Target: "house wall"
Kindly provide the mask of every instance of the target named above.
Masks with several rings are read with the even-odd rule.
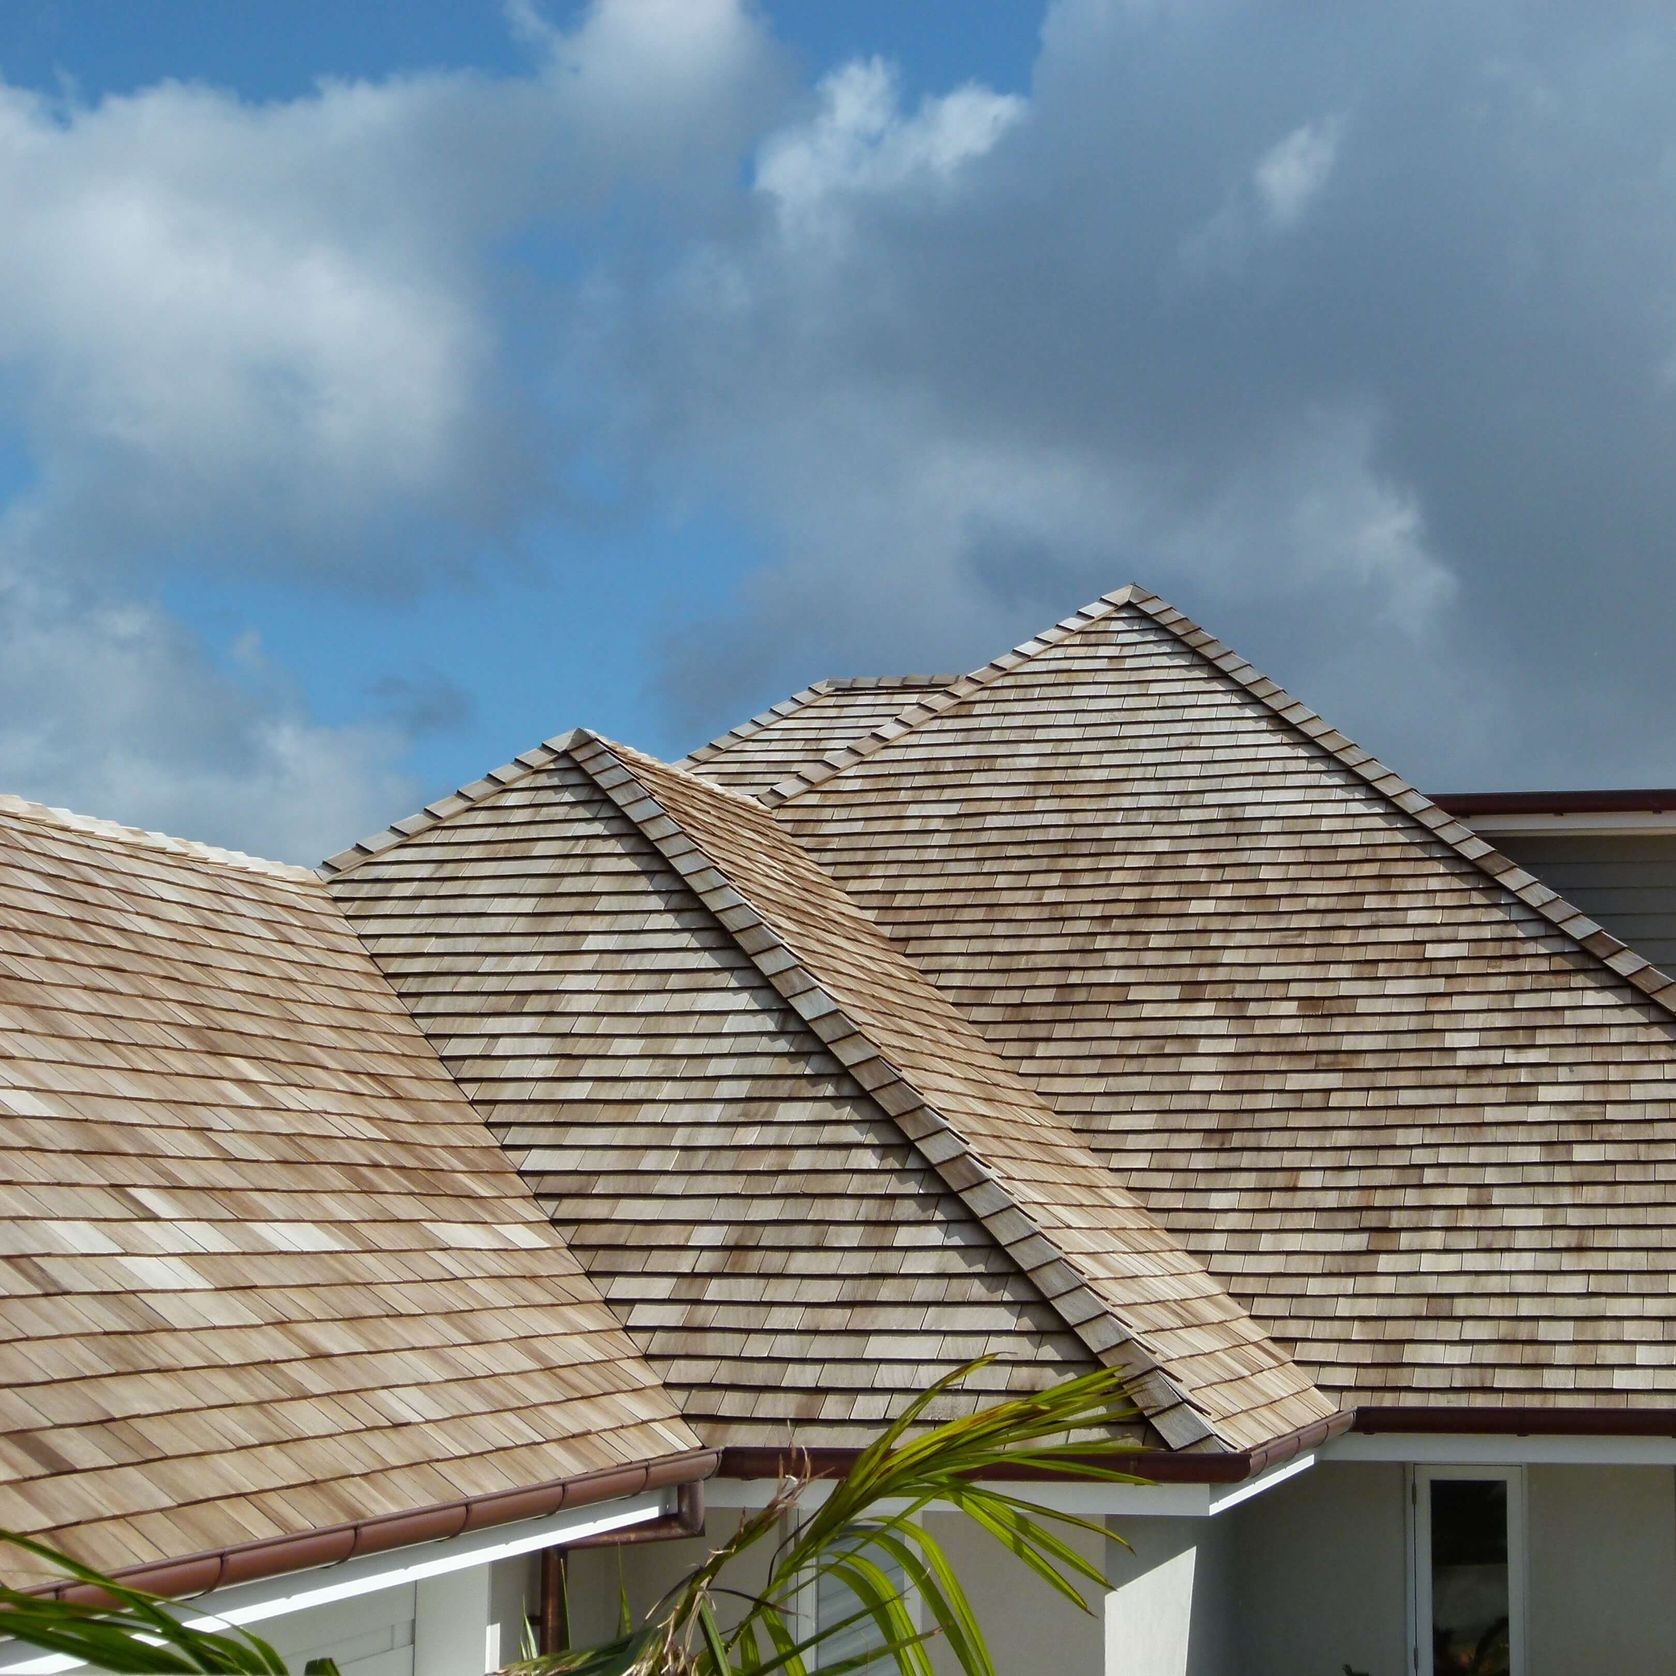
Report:
[[[1531,1676],[1573,1676],[1595,1670],[1618,1676],[1659,1676],[1676,1667],[1676,1473],[1667,1468],[1629,1467],[1533,1466],[1527,1470]]]
[[[1487,839],[1650,961],[1668,971],[1676,966],[1676,835],[1624,833],[1565,835],[1526,831],[1500,832],[1487,820],[1482,825]]]
[[[1037,1676],[1048,1670],[1055,1676],[1105,1676],[1106,1639],[1103,1591],[1092,1587],[1086,1592],[1094,1611],[1085,1614],[1058,1594],[964,1515],[930,1514],[925,1522],[965,1587],[994,1660],[997,1676]],[[1114,1545],[1100,1537],[1070,1528],[1057,1532],[1084,1557],[1106,1570]],[[932,1663],[939,1676],[952,1676],[958,1667],[940,1640],[931,1643]]]
[[[1113,1586],[1105,1602],[1105,1670],[1109,1676],[1241,1676],[1244,1667],[1235,1659],[1231,1595],[1232,1561],[1231,1526],[1208,1518],[1123,1516],[1108,1521],[1110,1530],[1127,1545],[1112,1545],[1109,1574]]]
[[[1340,1676],[1345,1665],[1368,1676],[1401,1676],[1408,1670],[1406,1474],[1399,1464],[1325,1462],[1210,1522],[1229,1531],[1230,1616],[1234,1641],[1225,1668],[1238,1676]],[[1666,1467],[1531,1466],[1526,1469],[1530,1676],[1576,1676],[1608,1670],[1615,1676],[1662,1676],[1676,1666],[1676,1473]]]
[[[417,1584],[406,1584],[319,1606],[252,1625],[250,1631],[274,1645],[291,1670],[301,1671],[309,1658],[334,1657],[344,1676],[413,1676]]]
[[[1210,1521],[1227,1525],[1233,1647],[1227,1668],[1231,1676],[1340,1676],[1345,1665],[1371,1676],[1404,1676],[1408,1669],[1405,1472],[1399,1464],[1323,1462]]]
[[[291,1670],[300,1671],[311,1658],[333,1657],[344,1676],[480,1676],[520,1657],[524,1617],[537,1606],[538,1577],[536,1556],[526,1555],[373,1591],[256,1622],[250,1629],[277,1648]]]
[[[1208,1518],[1121,1515],[1106,1521],[1113,1541],[1073,1532],[1072,1545],[1105,1571],[1108,1584],[1091,1617],[1062,1599],[967,1519],[953,1514],[929,1514],[928,1524],[964,1582],[1002,1676],[1342,1676],[1345,1666],[1369,1676],[1408,1676],[1407,1474],[1400,1464],[1326,1461],[1224,1513]],[[1526,1469],[1531,1676],[1663,1676],[1676,1667],[1676,1471],[1668,1467],[1532,1466]],[[578,1553],[571,1559],[570,1608],[578,1636],[605,1639],[615,1627],[619,1568],[639,1614],[737,1524],[737,1513],[712,1509],[707,1539]],[[931,1643],[937,1676],[954,1676],[947,1648]],[[368,1666],[345,1676],[409,1676],[399,1667]],[[760,1587],[767,1551],[751,1561],[746,1587]]]
[[[567,1560],[567,1600],[573,1645],[583,1646],[610,1639],[617,1631],[620,1593],[626,1588],[631,1614],[638,1623],[670,1587],[704,1561],[713,1548],[737,1531],[742,1515],[737,1510],[710,1508],[706,1515],[704,1535],[697,1538],[578,1550]],[[766,1540],[744,1554],[729,1573],[729,1586],[749,1592],[764,1588],[774,1543]],[[725,1598],[718,1603],[718,1615],[725,1628],[735,1619]]]

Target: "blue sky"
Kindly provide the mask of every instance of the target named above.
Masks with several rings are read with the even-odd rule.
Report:
[[[592,5],[14,0],[0,19],[0,205],[11,233],[0,275],[0,790],[306,860],[578,722],[671,755],[819,675],[968,666],[1129,578],[1166,593],[1407,774],[1435,787],[1666,781],[1676,505],[1676,44],[1657,8],[1313,6],[1065,0],[1053,5],[604,0]]]

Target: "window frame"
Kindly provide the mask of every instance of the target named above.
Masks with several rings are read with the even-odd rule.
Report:
[[[1433,1623],[1430,1484],[1438,1480],[1499,1481],[1506,1485],[1510,1676],[1529,1676],[1528,1619],[1528,1558],[1525,1467],[1518,1465],[1442,1464],[1409,1467],[1408,1576],[1410,1667],[1413,1676],[1432,1676],[1430,1665]]]
[[[816,1631],[820,1624],[820,1593],[817,1574],[813,1568],[807,1568],[800,1575],[796,1592],[800,1639]],[[917,1590],[909,1587],[905,1576],[904,1581],[905,1602],[909,1618],[917,1632],[926,1629],[923,1601]],[[808,1661],[810,1670],[817,1676],[825,1661],[821,1649],[816,1649]]]

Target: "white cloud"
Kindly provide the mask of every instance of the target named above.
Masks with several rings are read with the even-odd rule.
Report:
[[[537,415],[511,372],[500,245],[524,226],[581,223],[613,194],[644,189],[668,222],[730,181],[775,67],[767,39],[735,0],[620,0],[592,7],[570,33],[549,30],[539,72],[514,81],[444,74],[326,85],[309,97],[260,106],[211,89],[170,83],[85,106],[0,86],[0,216],[7,233],[0,273],[0,368],[15,389],[38,486],[11,507],[13,542],[23,521],[56,563],[128,563],[141,554],[211,548],[211,563],[304,566],[409,586],[428,561],[492,544],[540,502],[551,470],[521,439]]]
[[[1296,226],[1328,183],[1337,158],[1341,125],[1337,117],[1298,126],[1262,156],[1253,171],[1252,181],[1267,222],[1273,228],[1284,231]]]
[[[865,61],[826,77],[812,113],[763,139],[755,185],[762,214],[720,223],[652,286],[610,285],[610,310],[589,318],[592,388],[610,391],[641,479],[673,499],[729,506],[771,555],[706,635],[671,637],[670,705],[693,739],[820,675],[967,664],[1114,584],[1134,577],[1166,592],[1417,774],[1502,784],[1574,758],[1578,775],[1669,777],[1649,751],[1665,701],[1676,448],[1667,275],[1676,270],[1676,227],[1664,161],[1676,148],[1676,45],[1644,23],[1529,29],[1517,5],[1289,13],[1237,0],[1171,7],[1070,0],[1051,9],[1024,103],[974,89],[969,139],[933,146],[935,96],[910,114],[886,69]]]
[[[194,568],[224,577],[261,571],[296,586],[402,596],[506,546],[547,502],[563,461],[544,456],[540,397],[521,362],[547,327],[534,307],[516,308],[505,248],[527,228],[579,236],[638,195],[668,231],[735,191],[739,167],[782,83],[776,49],[741,0],[598,0],[566,31],[521,13],[540,60],[518,78],[442,73],[323,85],[306,97],[260,104],[208,87],[168,83],[87,104],[0,84],[0,378],[10,448],[24,480],[0,506],[1,788],[245,847],[297,855],[391,816],[411,789],[389,769],[408,737],[398,726],[320,726],[278,677],[253,681],[251,657],[234,652],[232,673],[148,599],[156,579]]]
[[[232,672],[217,668],[188,633],[153,605],[99,601],[39,582],[0,575],[0,787],[37,801],[307,864],[380,826],[415,799],[413,782],[392,768],[407,740],[390,726],[324,726],[310,721],[300,700],[268,671],[251,641],[235,648]]]
[[[902,111],[898,71],[886,61],[877,58],[847,64],[823,79],[817,91],[817,111],[808,121],[767,138],[757,157],[755,188],[773,201],[782,224],[795,232],[822,225],[850,195],[896,193],[948,184],[967,164],[986,155],[1025,114],[1024,101],[970,83],[945,95],[926,98],[911,116]]]
[[[398,594],[554,509],[565,439],[657,515],[732,516],[770,556],[727,611],[667,683],[690,736],[824,673],[974,662],[1080,600],[1134,577],[1172,594],[1373,744],[1486,781],[1583,751],[1581,714],[1599,723],[1582,772],[1616,775],[1663,725],[1676,425],[1668,286],[1676,245],[1665,158],[1676,153],[1676,45],[1646,23],[1528,26],[1513,0],[1466,7],[1274,10],[1254,3],[1053,5],[1026,98],[973,83],[914,101],[882,60],[837,66],[795,106],[767,26],[744,0],[603,0],[560,29],[536,0],[511,0],[509,14],[535,56],[527,76],[429,75],[333,86],[272,106],[178,85],[84,106],[0,89],[0,376],[35,477],[0,513],[0,647],[25,677],[0,674],[0,786],[253,847],[308,853],[288,814],[308,787],[333,848],[399,789],[382,771],[417,716],[447,714],[446,695],[381,687],[384,724],[324,727],[251,648],[228,669],[144,598],[148,565],[250,568]],[[564,253],[546,289],[508,262],[524,233]],[[102,680],[124,717],[105,748],[90,698]],[[1578,657],[1577,624],[1609,655]]]

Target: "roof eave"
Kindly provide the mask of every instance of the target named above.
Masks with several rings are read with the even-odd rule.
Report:
[[[1067,1471],[999,1463],[971,1475],[981,1482],[1076,1482],[1080,1469],[1097,1479],[1115,1471],[1152,1484],[1229,1484],[1247,1481],[1352,1429],[1355,1412],[1343,1410],[1254,1449],[1214,1452],[1141,1448],[1125,1453],[1061,1457]],[[820,1478],[840,1477],[848,1471],[863,1450],[856,1447],[817,1447],[806,1450],[732,1445],[722,1450],[719,1477],[745,1480],[784,1477],[795,1462],[808,1461],[807,1471]]]
[[[168,1598],[187,1597],[425,1543],[661,1489],[699,1482],[716,1474],[722,1456],[719,1450],[704,1449],[406,1511],[202,1552],[187,1557],[122,1568],[109,1574],[119,1582]],[[90,1604],[105,1604],[111,1598],[96,1585],[69,1582],[36,1586],[26,1592]]]

